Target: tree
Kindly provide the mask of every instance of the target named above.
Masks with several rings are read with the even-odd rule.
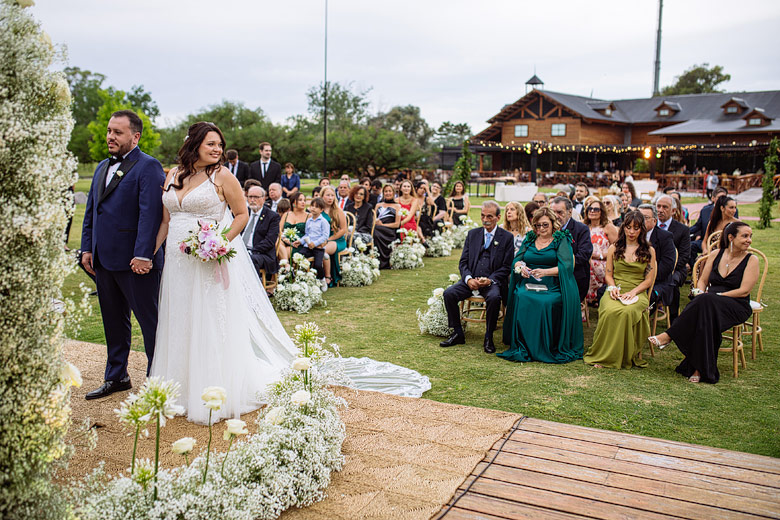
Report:
[[[730,74],[723,73],[723,68],[718,65],[709,68],[709,63],[704,63],[700,65],[695,65],[688,69],[681,75],[677,76],[674,84],[663,88],[661,92],[662,96],[693,94],[710,93],[723,92],[716,88],[718,85],[731,79]]]
[[[160,112],[156,102],[152,98],[150,93],[145,91],[143,85],[134,85],[127,94],[127,98],[133,108],[146,114],[150,119],[155,120],[160,114]],[[113,87],[109,87],[109,91],[113,91]]]
[[[474,164],[473,166],[474,157],[469,147],[469,140],[463,140],[461,155],[456,162],[453,169],[453,173],[444,189],[444,193],[450,193],[456,181],[462,181],[467,187],[471,179],[471,174]]]
[[[778,151],[780,148],[780,140],[775,136],[770,143],[767,155],[764,162],[764,172],[762,186],[763,192],[759,208],[759,221],[758,228],[763,229],[771,227],[772,215],[772,207],[774,203],[773,193],[774,189],[774,176],[776,171],[778,159]]]
[[[386,129],[370,126],[356,127],[347,132],[333,132],[328,135],[329,166],[332,160],[333,170],[349,171],[373,177],[401,168],[415,166],[426,155],[415,143],[406,138],[402,133]]]
[[[57,55],[48,37],[29,13],[16,2],[2,1],[0,7],[0,99],[3,133],[0,145],[2,220],[6,224],[0,227],[0,242],[4,247],[4,254],[0,256],[0,328],[4,337],[0,356],[0,517],[6,520],[37,519],[42,520],[68,518],[63,491],[51,483],[55,465],[69,452],[65,438],[70,422],[70,384],[76,378],[63,378],[62,346],[65,317],[75,314],[76,306],[65,302],[65,312],[58,312],[52,304],[65,299],[60,291],[65,278],[74,268],[72,258],[64,251],[63,232],[74,203],[67,189],[75,183],[76,162],[66,148],[72,126],[70,89],[64,75],[52,71],[52,61]]]
[[[368,108],[370,104],[366,97],[372,88],[354,91],[352,82],[345,85],[338,83],[327,82],[327,98],[328,130],[341,130],[365,123],[368,116]],[[324,83],[311,88],[307,91],[308,109],[314,129],[322,129],[325,99],[325,92]]]
[[[385,113],[381,113],[369,120],[369,124],[379,127],[403,133],[410,141],[415,142],[421,149],[427,149],[434,132],[425,120],[421,115],[419,107],[411,105],[405,106],[395,106]]]
[[[89,144],[90,155],[93,161],[99,161],[109,156],[108,148],[105,137],[107,126],[111,116],[115,111],[127,109],[134,110],[139,116],[143,123],[143,131],[138,145],[141,150],[147,153],[153,153],[161,143],[160,134],[155,130],[151,121],[145,113],[132,106],[125,92],[121,91],[108,91],[101,90],[100,95],[103,100],[103,104],[98,111],[94,120],[88,124],[91,140]]]
[[[433,141],[439,148],[459,146],[472,135],[472,131],[469,125],[465,123],[454,124],[449,121],[444,121],[435,132]]]
[[[75,124],[67,148],[82,162],[92,161],[89,149],[89,142],[91,135],[87,125],[94,120],[100,107],[104,102],[100,95],[102,85],[106,78],[103,74],[95,73],[75,67],[65,67],[64,73],[70,87],[72,102],[71,108]]]

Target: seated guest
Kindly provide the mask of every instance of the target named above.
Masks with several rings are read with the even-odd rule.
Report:
[[[537,202],[531,201],[524,206],[524,211],[526,215],[526,219],[530,227],[530,222],[532,221],[534,213],[541,207]],[[545,205],[546,207],[546,202]]]
[[[284,172],[281,179],[282,192],[284,197],[289,199],[293,193],[300,191],[301,184],[300,181],[300,177],[295,171],[294,166],[290,161],[284,164]]]
[[[561,230],[559,220],[550,208],[540,208],[533,216],[533,226],[512,262],[513,270],[510,278],[506,312],[503,327],[503,342],[511,348],[497,355],[507,360],[524,362],[535,361],[550,363],[565,363],[583,357],[583,329],[581,323],[579,291],[574,276],[575,259],[571,245],[572,240],[569,232]]]
[[[713,191],[710,203],[701,208],[698,220],[690,229],[692,237],[691,247],[692,255],[691,253],[690,265],[692,266],[695,261],[695,257],[702,252],[702,239],[706,232],[715,203],[719,198],[728,194],[727,190],[722,187],[718,187]],[[738,218],[738,213],[734,216]]]
[[[573,211],[580,215],[583,221],[586,217],[584,211],[586,204],[585,200],[589,194],[589,190],[586,184],[582,183],[577,183],[575,186],[575,191],[572,200],[573,207]]]
[[[340,176],[340,182],[346,182],[347,184],[347,186],[349,186],[351,182],[351,179],[349,175],[345,173]]]
[[[321,192],[322,188],[321,186],[317,186],[312,189],[312,196],[310,197],[314,198],[319,197]]]
[[[281,184],[277,183],[270,183],[268,190],[268,198],[264,204],[272,210],[276,212],[278,203],[283,199],[282,192],[282,188]]]
[[[397,238],[397,231],[400,227],[401,223],[400,205],[395,200],[395,193],[392,184],[386,184],[382,190],[382,199],[377,203],[376,210],[376,224],[373,237],[375,246],[379,255],[380,269],[389,269],[390,265],[389,261],[392,250],[392,244]]]
[[[622,222],[622,214],[621,212],[622,204],[618,197],[614,195],[605,195],[602,200],[603,206],[607,214],[609,221],[614,225],[616,229],[619,228]]]
[[[407,213],[404,217],[402,214],[401,228],[416,232],[418,231],[417,216],[419,209],[417,198],[415,196],[412,181],[407,180],[403,180],[400,185],[400,191],[396,200],[400,205],[402,210],[406,210]]]
[[[559,222],[561,230],[568,231],[574,240],[573,249],[575,258],[574,271],[574,275],[579,291],[581,301],[586,297],[590,284],[590,260],[593,250],[588,226],[580,222],[575,221],[572,217],[572,203],[567,197],[555,197],[550,204],[550,207],[557,218]]]
[[[344,210],[347,202],[349,199],[350,189],[350,183],[345,180],[341,180],[337,188],[336,195],[336,202],[340,210]]]
[[[249,191],[247,196],[249,208],[249,220],[242,233],[242,237],[258,274],[261,268],[269,275],[276,273],[278,269],[276,253],[276,242],[279,235],[279,215],[264,205],[265,199],[265,192],[261,186],[252,186]]]
[[[424,244],[426,239],[432,237],[435,231],[437,230],[433,221],[433,217],[436,212],[436,207],[433,203],[433,199],[429,196],[427,181],[419,181],[414,183],[414,189],[417,211],[417,217],[418,225],[417,230],[418,236]]]
[[[587,303],[595,303],[599,298],[598,289],[604,285],[606,280],[607,253],[611,244],[615,243],[618,238],[618,230],[609,220],[602,202],[596,199],[585,207],[586,223],[589,229],[593,251],[590,260],[590,279],[589,288],[586,298]]]
[[[322,216],[329,222],[331,231],[328,242],[325,246],[325,251],[329,257],[325,260],[326,276],[329,286],[334,286],[340,279],[340,268],[338,260],[338,253],[346,249],[346,234],[348,230],[346,220],[343,210],[338,207],[335,190],[330,186],[326,186],[320,194],[325,206]]]
[[[696,288],[702,292],[693,298],[676,320],[666,332],[647,339],[660,349],[673,340],[685,357],[675,370],[693,382],[717,383],[719,379],[717,359],[722,339],[722,333],[747,320],[751,316],[750,293],[759,276],[759,260],[747,250],[752,242],[752,230],[747,224],[739,221],[727,225],[721,236],[719,249],[708,256]]]
[[[675,259],[677,254],[674,244],[674,237],[670,232],[657,227],[658,218],[656,207],[651,204],[640,204],[639,209],[644,218],[647,239],[655,251],[655,257],[657,265],[657,270],[653,290],[650,296],[650,305],[654,307],[656,302],[660,301],[666,306],[671,306],[673,301]]]
[[[682,205],[681,196],[680,192],[673,191],[668,194],[676,200],[676,206],[674,214],[674,219],[683,224],[687,227],[689,226],[689,210]]]
[[[330,179],[327,177],[323,177],[318,181],[318,185],[321,189],[325,187],[326,186],[330,186]]]
[[[641,350],[650,329],[648,314],[644,312],[650,302],[646,292],[652,287],[656,272],[654,250],[647,240],[644,224],[644,216],[637,210],[628,213],[619,231],[619,235],[614,244],[610,246],[607,254],[606,279],[608,286],[600,301],[598,325],[594,334],[593,342],[584,357],[584,361],[597,367],[626,368],[647,366],[647,361],[640,359]],[[629,303],[636,297],[637,301]]]
[[[448,339],[440,343],[443,348],[465,343],[465,337],[461,322],[459,303],[469,297],[476,291],[485,299],[486,316],[485,333],[483,348],[486,353],[495,353],[493,335],[497,322],[501,303],[506,294],[507,280],[511,266],[511,261],[514,251],[512,234],[497,226],[500,218],[500,206],[494,201],[484,201],[481,210],[482,227],[473,229],[468,232],[459,263],[461,280],[444,290],[443,298],[448,318],[448,325],[455,331]]]
[[[228,161],[224,164],[239,181],[244,180],[249,178],[249,164],[243,161],[239,160],[239,156],[237,150],[231,149],[226,151],[225,156]]]
[[[291,210],[291,205],[289,199],[284,198],[278,202],[277,207],[277,212],[280,216],[281,217],[286,213]]]
[[[328,237],[330,233],[330,226],[327,220],[322,216],[326,206],[322,198],[316,198],[311,201],[310,208],[310,216],[306,222],[305,229],[305,234],[300,239],[293,242],[293,247],[300,247],[299,253],[307,258],[313,256],[314,258],[314,266],[323,292],[327,291],[328,286],[328,282],[324,266],[325,245],[328,241]]]
[[[371,179],[368,177],[362,177],[358,183],[365,188],[368,195],[366,202],[373,208],[377,202],[376,197],[373,197],[371,191]]]
[[[642,203],[641,199],[637,195],[636,190],[633,182],[629,181],[625,181],[622,185],[622,193],[626,194],[630,197],[630,201],[628,206],[635,210]]]
[[[359,184],[355,186],[351,189],[348,202],[345,211],[351,213],[355,216],[355,225],[353,230],[351,230],[355,238],[360,237],[365,244],[370,244],[373,240],[371,233],[373,222],[373,209],[367,201],[369,192],[364,186]]]
[[[258,186],[262,187],[262,185],[258,180],[254,179],[248,179],[244,182],[243,187],[244,193],[246,198],[249,189],[254,186]]]
[[[721,231],[730,223],[737,221],[737,204],[736,200],[728,196],[721,196],[716,200],[701,244],[703,253],[705,254],[709,253],[709,248],[708,244],[710,236],[717,231]]]
[[[436,212],[433,216],[432,219],[437,229],[443,227],[439,224],[442,224],[446,221],[448,216],[447,211],[447,204],[446,200],[442,194],[442,186],[440,182],[434,181],[430,186],[430,198],[432,199],[432,203],[436,208]]]
[[[508,202],[505,207],[505,214],[503,228],[513,234],[513,242],[515,254],[518,251],[525,238],[526,235],[531,229],[522,205],[518,202]]]
[[[382,186],[383,188],[382,182],[376,179],[371,182],[370,193],[370,202],[374,208],[377,204],[377,203],[381,201],[382,197]]]
[[[543,207],[547,205],[548,203],[548,198],[546,194],[542,192],[537,192],[532,198],[532,202],[536,203],[539,207]]]
[[[453,186],[449,199],[450,202],[453,206],[453,213],[452,217],[454,225],[461,225],[462,223],[460,217],[465,215],[467,217],[471,207],[468,196],[466,192],[465,185],[462,181],[456,181]]]
[[[284,236],[285,231],[291,228],[295,229],[297,236],[301,237],[306,233],[305,228],[305,224],[309,216],[306,210],[306,198],[304,194],[300,192],[294,192],[289,201],[292,207],[290,211],[281,216],[280,224],[281,240],[282,247],[279,248],[279,259],[290,259],[292,255],[298,252],[298,248],[292,247],[293,241]]]
[[[658,221],[657,225],[660,229],[667,230],[673,235],[673,240],[677,253],[677,260],[672,277],[672,298],[669,308],[670,323],[679,315],[679,288],[683,286],[687,278],[690,253],[690,232],[688,227],[674,218],[674,213],[677,209],[677,201],[669,195],[662,195],[656,202]]]

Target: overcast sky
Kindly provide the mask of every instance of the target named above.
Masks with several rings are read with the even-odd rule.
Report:
[[[328,79],[371,89],[370,97],[373,112],[399,105],[416,104],[432,127],[446,121],[469,123],[475,133],[487,126],[484,121],[525,94],[525,82],[536,71],[548,90],[607,99],[643,98],[651,94],[658,0],[484,0],[479,2],[460,0],[328,0]],[[251,108],[260,107],[275,123],[306,111],[306,91],[323,80],[324,0],[137,0],[129,3],[98,0],[37,0],[32,11],[55,42],[67,44],[70,65],[106,74],[108,84],[124,90],[141,83],[160,106],[162,126],[221,100],[239,101]],[[666,0],[664,4],[661,85],[668,85],[690,65],[705,62],[722,65],[733,79],[723,86],[730,91],[778,90],[780,85],[777,51],[780,46],[780,2],[773,0]]]

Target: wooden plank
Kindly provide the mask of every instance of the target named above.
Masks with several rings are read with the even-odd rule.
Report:
[[[505,518],[520,520],[574,520],[581,519],[586,517],[543,508],[470,492],[461,498],[453,509],[444,516],[447,520],[484,518],[488,519]],[[465,516],[453,516],[453,514],[462,514]],[[467,516],[474,513],[480,516]]]
[[[709,462],[733,466],[739,468],[772,473],[780,475],[780,459],[770,457],[690,444],[674,441],[669,441],[619,432],[611,432],[590,428],[527,418],[520,424],[520,429],[583,441],[606,444],[665,455],[671,455],[681,458],[696,460],[705,460]]]
[[[489,467],[475,485],[485,478],[509,484],[529,487],[565,495],[601,501],[606,507],[619,506],[666,515],[676,515],[687,519],[706,518],[717,518],[739,520],[747,520],[755,516],[739,512],[724,510],[719,508],[650,494],[640,491],[611,487],[601,484],[594,484],[586,481],[563,477],[512,467],[494,465]]]
[[[623,489],[638,490],[654,495],[726,509],[741,511],[755,515],[774,517],[780,515],[780,497],[773,501],[764,500],[725,493],[717,489],[704,489],[665,481],[620,474],[564,463],[501,452],[496,458],[494,464],[581,480]],[[483,461],[473,470],[473,474],[478,474],[488,463]],[[492,452],[485,460],[492,460]]]
[[[568,464],[578,467],[585,467],[615,473],[679,484],[700,489],[718,489],[725,494],[741,496],[774,502],[778,501],[778,494],[776,489],[766,486],[740,482],[707,475],[703,475],[654,466],[648,466],[633,462],[589,455],[561,449],[530,445],[508,441],[503,450],[505,452]],[[493,455],[489,454],[488,461]]]
[[[510,442],[518,442],[555,448],[564,448],[568,450],[599,456],[613,458],[620,449],[616,446],[573,439],[565,439],[547,434],[524,430],[517,430],[512,433]]]
[[[651,511],[636,509],[622,505],[605,503],[598,500],[565,494],[558,492],[484,478],[477,479],[471,488],[473,492],[516,502],[568,513],[606,520],[644,519],[657,520],[682,517],[659,514]]]

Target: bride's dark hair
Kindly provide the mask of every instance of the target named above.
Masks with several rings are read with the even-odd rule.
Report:
[[[619,229],[619,235],[615,245],[614,259],[623,258],[625,261],[625,252],[627,244],[625,229],[628,225],[632,224],[638,226],[640,231],[637,241],[638,245],[636,251],[636,257],[639,262],[651,262],[650,244],[646,237],[646,230],[644,222],[644,215],[638,210],[634,210],[627,213],[624,217],[622,224]]]
[[[216,132],[220,137],[223,153],[219,160],[215,163],[206,167],[205,172],[210,182],[211,180],[211,174],[220,168],[225,161],[224,151],[226,144],[224,136],[221,131],[215,124],[208,122],[197,122],[189,127],[188,132],[183,144],[178,152],[179,165],[176,180],[167,187],[166,191],[172,188],[177,189],[183,189],[183,181],[188,177],[196,173],[195,164],[199,157],[198,151],[200,146],[209,132]]]

